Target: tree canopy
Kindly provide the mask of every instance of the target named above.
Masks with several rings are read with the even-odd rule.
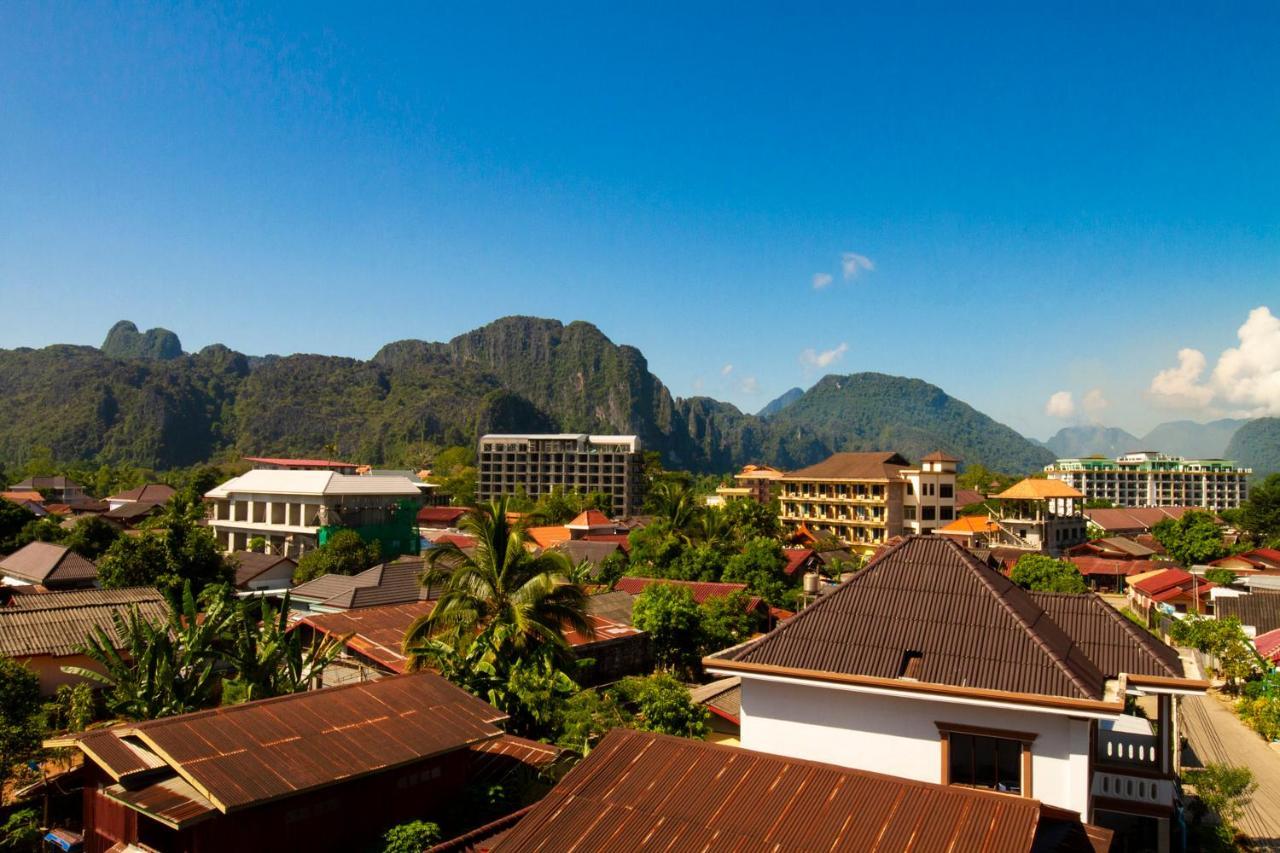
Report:
[[[1152,530],[1153,535],[1165,549],[1169,556],[1185,567],[1203,564],[1225,556],[1229,551],[1223,540],[1221,528],[1210,513],[1199,510],[1185,512],[1179,519],[1167,518],[1157,523]]]
[[[1020,556],[1009,576],[1013,582],[1026,589],[1045,592],[1086,593],[1088,588],[1078,568],[1070,562],[1056,559],[1040,554],[1026,554]]]

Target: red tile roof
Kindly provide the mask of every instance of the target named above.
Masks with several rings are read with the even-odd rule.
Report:
[[[614,523],[606,514],[598,510],[590,509],[582,512],[564,526],[571,528],[580,528],[613,527]]]
[[[1082,510],[1089,521],[1107,531],[1120,530],[1148,530],[1155,526],[1158,522],[1167,518],[1178,519],[1186,512],[1199,509],[1195,507],[1166,506],[1168,507],[1137,507],[1088,509]]]
[[[1256,636],[1254,642],[1259,655],[1274,663],[1280,664],[1280,628]]]
[[[417,514],[417,522],[421,525],[441,524],[450,526],[454,525],[471,510],[464,507],[422,507]]]
[[[916,853],[964,851],[1027,851],[1068,834],[1052,813],[1031,799],[922,782],[665,735],[615,729],[492,849],[499,852],[570,850],[583,853],[637,849],[668,850],[810,850],[889,851],[910,849]],[[1090,850],[1089,835],[1109,844],[1110,832],[1071,821],[1074,843],[1060,843],[1059,850]]]
[[[1213,561],[1208,565],[1230,567],[1234,564],[1243,570],[1264,571],[1270,569],[1280,568],[1280,550],[1265,548],[1258,548]],[[1239,566],[1240,562],[1247,563],[1249,570]]]
[[[808,561],[814,557],[816,553],[813,549],[803,548],[790,548],[784,550],[784,556],[787,561],[784,571],[787,575],[793,575]]]
[[[1208,591],[1216,585],[1202,578],[1198,578],[1183,570],[1174,568],[1161,570],[1154,574],[1136,581],[1132,585],[1137,592],[1158,601],[1166,601],[1183,594],[1190,594],[1195,589],[1202,598],[1208,595]]]
[[[682,586],[690,590],[695,603],[701,604],[711,598],[726,597],[747,589],[747,584],[733,583],[701,582],[625,576],[615,584],[615,590],[637,595],[651,584],[662,584]],[[763,599],[757,596],[749,596],[747,610],[755,610],[763,606]]]

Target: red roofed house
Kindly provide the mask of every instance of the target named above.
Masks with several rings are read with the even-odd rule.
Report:
[[[1219,568],[1224,568],[1239,573],[1249,573],[1271,571],[1280,571],[1280,550],[1268,548],[1258,548],[1212,561],[1209,565]]]
[[[1259,655],[1274,664],[1280,665],[1280,628],[1256,636],[1253,641]]]
[[[545,766],[557,758],[556,749],[507,735],[497,725],[506,715],[434,674],[422,673],[296,694],[91,731],[50,741],[50,746],[79,748],[85,760],[83,827],[85,853],[127,849],[206,851],[265,850],[358,850],[376,847],[378,837],[390,827],[410,819],[438,819],[454,806],[468,782],[498,780],[514,766]]]
[[[1178,613],[1205,613],[1212,609],[1210,591],[1216,584],[1178,568],[1166,568],[1127,577],[1129,605],[1136,611],[1146,615],[1161,605]]]
[[[1123,594],[1125,578],[1166,568],[1176,568],[1175,564],[1152,560],[1128,560],[1112,559],[1095,556],[1072,556],[1065,558],[1077,567],[1090,587],[1096,590],[1102,588]]]
[[[1167,851],[1177,844],[1178,807],[1175,696],[1203,694],[1207,683],[1187,678],[1179,654],[1095,596],[1025,591],[949,538],[931,535],[906,537],[844,583],[763,636],[705,658],[702,664],[712,676],[741,678],[741,747],[804,761],[819,761],[928,783],[1001,791],[1010,803],[1035,801],[1126,835],[1122,849]],[[1153,721],[1126,713],[1126,695],[1151,696],[1157,708]],[[955,849],[980,849],[974,842],[961,842]],[[813,819],[831,810],[814,810]]]
[[[462,518],[472,510],[466,507],[436,506],[427,506],[420,509],[417,514],[417,521],[420,528],[433,529],[455,529]]]

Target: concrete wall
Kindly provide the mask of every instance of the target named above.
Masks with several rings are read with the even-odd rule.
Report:
[[[1032,745],[1031,797],[1087,816],[1089,792],[1088,758],[1090,722],[1052,714],[851,692],[839,689],[774,682],[742,677],[741,742],[745,748],[840,765],[934,783],[943,783],[941,741],[936,721],[1038,734]]]

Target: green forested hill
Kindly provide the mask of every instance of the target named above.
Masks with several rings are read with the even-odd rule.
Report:
[[[1265,417],[1248,421],[1238,428],[1232,437],[1224,456],[1246,467],[1252,468],[1256,479],[1260,479],[1268,474],[1280,472],[1280,417]]]
[[[34,448],[48,446],[57,459],[121,462],[156,468],[190,465],[221,451],[260,454],[335,454],[365,462],[393,465],[420,464],[439,446],[472,443],[486,431],[574,431],[637,434],[672,467],[725,472],[749,461],[795,467],[816,461],[836,450],[895,449],[914,459],[936,448],[999,471],[1033,471],[1052,455],[926,382],[876,374],[827,377],[767,420],[709,398],[676,399],[650,371],[642,352],[614,344],[592,324],[510,316],[441,344],[410,340],[388,344],[369,361],[320,355],[250,358],[217,344],[190,356],[161,329],[140,335],[131,323],[112,327],[113,351],[133,353],[119,358],[91,347],[0,350],[0,396],[11,416],[0,420],[0,463],[21,464]]]

